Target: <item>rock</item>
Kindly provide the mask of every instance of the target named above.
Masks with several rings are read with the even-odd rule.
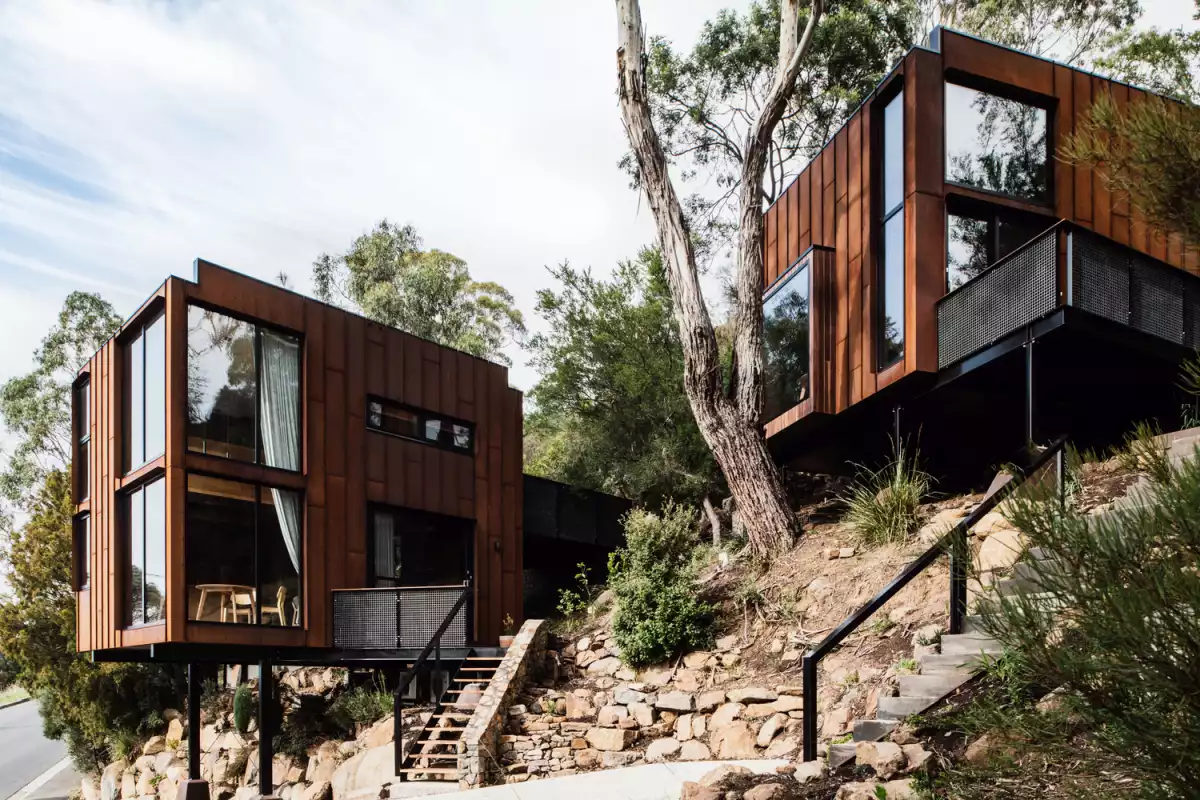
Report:
[[[778,698],[778,694],[774,691],[761,687],[747,687],[730,690],[727,695],[730,702],[739,703],[765,703],[774,701]]]
[[[633,689],[630,685],[622,685],[613,690],[613,701],[618,704],[623,705],[627,705],[631,703],[638,703],[646,701],[647,695],[645,692]]]
[[[100,791],[95,781],[88,777],[81,778],[80,789],[80,793],[83,800],[100,800]]]
[[[182,722],[177,716],[169,721],[166,736],[167,743],[175,743],[169,746],[173,748],[178,747],[184,739],[184,727]]]
[[[1010,742],[1004,737],[993,732],[984,734],[968,746],[964,755],[966,761],[973,764],[982,764],[987,762],[997,755],[1006,752],[1011,752],[1013,749]]]
[[[910,773],[927,771],[928,763],[934,754],[924,749],[920,744],[910,744],[901,746],[902,751],[906,759],[905,772]]]
[[[306,788],[301,796],[301,800],[332,800],[332,784],[328,781],[321,781],[312,784]]]
[[[917,793],[913,788],[910,780],[893,780],[882,784],[888,800],[912,800],[918,797]]]
[[[908,762],[900,746],[892,742],[857,742],[856,747],[856,758],[858,765],[871,767],[879,778],[887,780],[904,771]]]
[[[588,664],[586,670],[588,674],[597,675],[612,675],[618,671],[621,667],[621,663],[620,659],[614,656],[608,656]]]
[[[581,697],[575,694],[569,694],[565,699],[565,714],[568,719],[573,720],[577,720],[589,718],[596,715],[596,710],[588,698]]]
[[[126,770],[121,776],[120,793],[122,800],[132,800],[137,797],[136,784],[136,774],[130,770]],[[219,783],[224,782],[223,771],[221,781],[212,780],[213,783]]]
[[[798,737],[784,735],[774,739],[766,749],[764,756],[767,758],[789,758],[795,755],[800,746],[800,741]]]
[[[913,728],[906,723],[902,723],[894,728],[888,736],[889,740],[901,746],[919,743]]]
[[[621,706],[608,705],[601,708],[598,713],[597,720],[598,725],[605,727],[616,727],[622,719],[629,717],[629,712],[628,708]]]
[[[796,771],[793,775],[794,779],[799,783],[804,784],[809,782],[823,779],[828,773],[828,765],[826,761],[822,759],[809,762],[802,762],[797,765]]]
[[[605,752],[621,751],[633,743],[636,738],[636,734],[633,730],[610,728],[597,728],[588,729],[585,737],[592,748]]]
[[[692,720],[692,736],[697,739],[701,739],[707,734],[707,719],[704,715],[696,714]]]
[[[660,694],[655,704],[655,708],[672,711],[685,712],[693,711],[695,707],[694,695],[681,691],[673,691]]]
[[[823,552],[824,558],[827,560],[834,560],[838,559],[839,555],[839,548],[826,548]]]
[[[703,684],[700,671],[691,669],[679,669],[675,677],[672,682],[676,688],[685,692],[695,692],[699,690]],[[729,654],[721,656],[723,660]]]
[[[1011,530],[1013,526],[999,511],[993,510],[987,514],[975,524],[971,531],[972,534],[981,539],[985,538],[1002,530]]]
[[[645,670],[640,676],[640,680],[650,686],[663,686],[668,684],[672,679],[674,672],[670,667],[658,667]]]
[[[777,713],[770,703],[756,703],[747,705],[740,715],[744,719],[755,720],[767,718]]]
[[[680,716],[676,722],[675,727],[675,739],[680,742],[684,742],[693,738],[692,726],[693,722],[694,714],[688,713]]]
[[[741,661],[741,657],[738,653],[734,653],[723,653],[720,657],[721,666],[728,668],[736,665]]]
[[[729,651],[738,646],[739,640],[739,636],[731,634],[717,639],[715,643],[715,647],[717,651],[722,652]]]
[[[330,783],[333,797],[341,799],[368,790],[376,790],[384,784],[390,782],[394,776],[394,747],[390,744],[382,747],[364,750],[341,764],[336,770]],[[257,758],[251,758],[252,763]]]
[[[723,791],[709,787],[690,781],[684,781],[681,788],[680,800],[722,800],[725,794]]]
[[[877,800],[879,796],[876,792],[876,788],[880,785],[874,782],[850,782],[842,785],[838,790],[836,796],[836,800]],[[892,800],[889,794],[884,796]]]
[[[743,766],[730,764],[721,764],[706,773],[699,779],[698,784],[702,786],[711,787],[720,784],[728,777],[734,775],[749,775],[753,774],[751,770]]]
[[[703,651],[697,651],[684,655],[683,660],[684,666],[689,669],[698,669],[706,666],[711,662],[713,657],[711,653]]]
[[[937,541],[965,516],[965,509],[954,508],[956,509],[944,509],[935,514],[918,532],[917,536],[919,541],[924,544],[931,545]]]
[[[394,717],[389,715],[367,729],[364,735],[359,737],[365,747],[369,749],[384,746],[394,741]]]
[[[779,639],[773,639],[769,647],[769,652],[774,655],[778,655],[782,653],[785,648],[785,644],[783,640]]]
[[[528,709],[526,705],[522,704],[515,704],[510,706],[508,712],[509,716],[522,716],[528,713]]]
[[[603,752],[601,763],[604,768],[614,768],[627,766],[640,760],[640,754],[637,752]]]
[[[632,681],[636,679],[636,674],[634,670],[624,665],[613,674],[616,679],[624,681]]]
[[[756,741],[758,747],[766,748],[782,730],[788,719],[786,715],[782,714],[775,714],[765,722],[759,730]]]
[[[156,794],[156,788],[152,780],[155,776],[151,770],[146,770],[139,773],[136,785],[136,791],[139,796],[151,796]]]
[[[592,748],[584,748],[586,749],[577,750],[575,754],[575,760],[578,767],[583,768],[591,768],[599,765],[601,761],[601,752]]]
[[[838,553],[838,558],[845,559],[854,557],[856,551],[854,547],[840,547]]]
[[[709,721],[709,729],[714,731],[727,726],[740,716],[745,707],[740,703],[731,702],[721,705],[712,715]]]
[[[783,785],[779,783],[761,783],[747,790],[742,796],[744,800],[782,800],[787,797],[787,791]]]
[[[712,759],[711,753],[707,745],[700,741],[694,739],[682,743],[678,757],[682,761],[704,761]]]
[[[128,761],[118,760],[106,766],[102,773],[98,789],[99,800],[115,800],[123,784],[123,775],[129,768]]]
[[[234,800],[257,800],[261,797],[257,786],[241,786],[236,791],[234,795]]]
[[[166,748],[166,741],[165,736],[157,735],[151,737],[144,745],[142,751],[144,755],[156,755],[163,752]]]
[[[1010,567],[1015,564],[1028,546],[1028,539],[1022,532],[1008,528],[996,531],[986,538],[976,555],[975,568],[981,573]]]
[[[718,689],[702,692],[696,698],[695,703],[697,712],[708,713],[713,711],[720,705],[725,702],[726,696],[723,690]]]
[[[771,708],[780,713],[785,713],[802,710],[803,706],[803,698],[794,696],[780,696],[770,704]]]
[[[575,658],[576,667],[583,668],[588,667],[598,660],[598,658],[594,652],[590,650],[583,650],[585,651],[578,652]]]
[[[757,754],[755,749],[756,743],[756,736],[746,722],[737,721],[714,731],[710,737],[710,745],[718,759],[729,760],[755,758]]]
[[[633,703],[627,707],[629,714],[636,723],[642,727],[649,727],[654,724],[655,718],[654,708],[645,703]]]
[[[650,743],[645,752],[645,760],[650,763],[666,761],[669,757],[677,755],[681,749],[681,743],[672,738],[661,738]]]
[[[591,637],[586,636],[577,641],[576,648],[577,652],[582,652],[590,650],[593,641]]]
[[[780,655],[780,660],[782,664],[792,664],[800,660],[803,654],[800,650],[790,649]]]

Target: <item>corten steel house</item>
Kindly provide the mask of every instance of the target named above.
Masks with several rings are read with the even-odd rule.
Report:
[[[1001,463],[1030,442],[1068,434],[1078,445],[1106,445],[1142,419],[1172,420],[1180,411],[1179,364],[1200,342],[1200,256],[1178,236],[1152,229],[1125,197],[1110,193],[1101,173],[1062,162],[1055,155],[1099,95],[1110,94],[1120,109],[1146,100],[1145,91],[945,29],[935,29],[926,45],[910,51],[765,214],[764,303],[768,377],[766,434],[777,459],[795,468],[834,472],[887,455],[892,437],[919,438],[921,458],[940,474]]]

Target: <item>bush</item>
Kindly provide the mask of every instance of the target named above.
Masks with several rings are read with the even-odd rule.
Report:
[[[920,525],[919,506],[931,487],[931,477],[918,468],[915,450],[910,458],[900,451],[888,464],[877,470],[863,469],[843,499],[847,506],[846,520],[864,544],[873,546],[904,541]]]
[[[1200,777],[1200,675],[1200,531],[1200,463],[1195,459],[1173,467],[1159,449],[1141,448],[1138,461],[1151,480],[1145,500],[1090,518],[1045,497],[1021,496],[1013,500],[1010,518],[1050,559],[1029,563],[1040,593],[995,600],[983,623],[989,633],[1019,653],[1040,684],[1062,688],[1078,701],[1075,708],[1117,768],[1140,778],[1148,794],[1157,797],[1194,797]]]
[[[236,730],[244,735],[248,730],[251,719],[253,715],[254,699],[249,684],[240,684],[235,691],[233,699],[233,723]]]
[[[691,508],[668,503],[660,516],[642,509],[634,509],[624,518],[626,545],[612,554],[609,564],[609,585],[616,598],[613,629],[624,660],[633,665],[655,663],[684,650],[706,647],[712,640],[713,608],[698,598],[695,583],[696,571],[692,555],[696,542],[697,513]]]
[[[330,703],[323,695],[294,695],[295,703],[284,719],[272,741],[276,753],[288,755],[304,761],[311,746],[332,738],[344,738],[351,730],[338,715],[330,713]]]
[[[338,696],[330,706],[329,713],[338,725],[348,730],[360,730],[393,713],[394,699],[392,692],[388,691],[378,677],[372,684],[355,687]]]

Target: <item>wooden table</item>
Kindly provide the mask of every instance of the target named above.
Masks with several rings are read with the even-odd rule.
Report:
[[[200,592],[200,598],[198,602],[196,617],[197,620],[203,619],[203,615],[209,594],[218,596],[220,604],[220,621],[225,623],[227,614],[226,601],[235,612],[234,622],[236,622],[236,607],[234,603],[234,597],[238,594],[248,594],[251,598],[251,604],[250,613],[253,618],[256,601],[254,587],[245,585],[216,583],[218,584],[199,584],[195,586]]]

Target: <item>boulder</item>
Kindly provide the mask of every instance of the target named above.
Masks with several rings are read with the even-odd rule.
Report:
[[[575,751],[575,762],[578,767],[586,769],[595,767],[600,765],[601,759],[601,752],[592,748],[586,748]]]
[[[709,722],[709,730],[715,731],[728,725],[741,716],[745,706],[739,703],[725,703],[718,708],[711,716]]]
[[[641,754],[637,752],[613,752],[611,751],[602,753],[601,764],[603,768],[615,768],[628,766],[640,760]]]
[[[767,718],[777,713],[770,703],[755,703],[746,705],[740,715],[742,719],[757,720]]]
[[[704,761],[712,759],[711,753],[707,745],[700,741],[694,739],[685,742],[681,745],[678,757],[679,761]]]
[[[858,765],[871,767],[879,778],[886,780],[904,771],[908,762],[900,746],[890,741],[881,742],[857,742],[855,754]]]
[[[394,718],[391,714],[369,727],[366,732],[358,738],[363,742],[363,746],[368,749],[384,746],[394,741]]]
[[[717,689],[703,692],[698,695],[695,700],[696,710],[703,713],[708,713],[714,711],[719,706],[725,702],[726,696],[723,690]]]
[[[99,788],[94,780],[88,777],[81,778],[80,790],[80,794],[83,800],[100,800],[100,792]]]
[[[640,676],[640,680],[644,683],[650,686],[664,686],[670,683],[675,671],[669,667],[657,667],[645,670]]]
[[[691,781],[684,781],[681,788],[680,800],[722,800],[725,794],[724,791],[701,785]]]
[[[573,720],[577,720],[589,718],[596,715],[596,710],[589,699],[575,694],[568,694],[565,699],[565,709],[567,718]]]
[[[174,743],[170,747],[177,747],[184,739],[184,727],[182,722],[177,716],[169,721],[166,734],[166,739],[168,743]]]
[[[576,666],[580,668],[584,668],[588,667],[598,659],[594,651],[588,650],[583,650],[576,655],[575,660]]]
[[[694,714],[688,713],[680,716],[677,720],[675,726],[675,739],[680,742],[685,742],[693,738],[693,733],[692,729]]]
[[[695,710],[695,703],[694,696],[688,692],[678,691],[673,691],[660,694],[655,703],[655,707],[661,710],[667,710],[681,712],[689,712]]]
[[[699,669],[708,665],[713,660],[713,654],[708,652],[700,651],[685,654],[683,661],[684,666],[689,669]]]
[[[166,748],[166,740],[164,736],[158,735],[151,737],[143,746],[143,755],[156,755],[163,752]]]
[[[744,800],[782,800],[787,797],[788,793],[782,783],[762,783],[747,790],[742,796]]]
[[[852,782],[843,784],[838,790],[836,796],[836,800],[877,800],[879,796],[876,792],[877,787],[881,785],[872,781],[870,782]],[[884,795],[890,799],[891,800],[891,795]]]
[[[803,698],[794,696],[781,696],[769,704],[774,711],[781,713],[785,713],[802,710],[803,706]]]
[[[721,764],[704,774],[697,783],[702,786],[710,787],[715,786],[721,783],[728,777],[735,775],[749,775],[753,774],[751,770],[743,766],[730,764]]]
[[[793,774],[794,779],[801,784],[823,779],[828,773],[828,765],[826,761],[822,759],[818,759],[810,762],[802,762],[796,765],[796,770]]]
[[[924,749],[920,744],[901,745],[907,763],[905,768],[905,772],[910,773],[926,771],[928,768],[928,763],[934,754]]]
[[[650,763],[666,761],[670,757],[677,755],[681,749],[681,743],[672,738],[662,738],[653,741],[646,749],[645,754],[645,760]]]
[[[727,760],[756,758],[756,736],[748,724],[741,721],[735,721],[726,726],[714,731],[710,737],[710,745],[718,759]]]
[[[636,734],[633,730],[614,728],[602,728],[598,727],[589,729],[584,737],[593,749],[605,752],[623,751],[627,747],[633,743],[636,738]]]
[[[331,789],[334,800],[344,800],[350,796],[370,790],[378,791],[385,783],[389,783],[394,776],[394,747],[390,744],[382,747],[364,750],[343,763],[335,771],[331,782]]]
[[[701,739],[707,734],[707,717],[701,714],[694,714],[692,721],[692,738]]]
[[[120,797],[124,800],[133,800],[137,797],[136,784],[136,775],[132,770],[127,770],[121,775],[120,792]],[[98,794],[97,797],[91,800],[98,800]],[[215,784],[219,781],[213,781]]]
[[[971,530],[971,533],[982,539],[994,534],[1002,530],[1010,530],[1014,527],[999,511],[993,510],[980,519]]]
[[[101,775],[98,790],[98,800],[114,800],[119,796],[123,783],[123,775],[130,768],[125,760],[119,760],[106,766]]]
[[[739,703],[766,703],[774,701],[778,698],[778,694],[774,691],[761,687],[743,687],[745,688],[733,689],[727,693],[730,702]]]
[[[786,715],[777,713],[766,721],[759,730],[756,742],[759,747],[766,748],[770,745],[776,736],[781,732],[788,719]]]
[[[600,726],[607,727],[616,727],[622,719],[629,717],[629,712],[628,708],[621,706],[608,705],[601,708],[598,713],[597,718],[597,722]]]
[[[636,703],[645,702],[647,698],[647,693],[637,690],[627,684],[617,687],[613,692],[613,701],[618,704],[623,705],[627,705],[631,703]]]
[[[985,539],[977,554],[975,567],[980,573],[1009,568],[1015,564],[1028,546],[1028,539],[1022,532],[1009,528],[996,531]]]
[[[595,675],[612,675],[618,671],[621,667],[621,663],[620,659],[614,656],[609,656],[597,660],[587,665],[586,670],[588,674]]]
[[[655,718],[655,713],[654,708],[645,703],[634,703],[627,706],[628,713],[637,724],[642,727],[649,727],[654,724]]]
[[[332,800],[332,787],[330,781],[319,781],[308,786],[301,796],[301,800]]]
[[[715,643],[715,647],[717,651],[722,652],[731,650],[738,646],[739,638],[737,635],[731,634],[717,639]]]
[[[593,641],[591,637],[586,636],[577,641],[576,648],[577,652],[582,652],[590,650]]]
[[[797,737],[784,735],[774,739],[766,749],[764,756],[767,758],[790,758],[795,755],[800,746],[800,741]]]

